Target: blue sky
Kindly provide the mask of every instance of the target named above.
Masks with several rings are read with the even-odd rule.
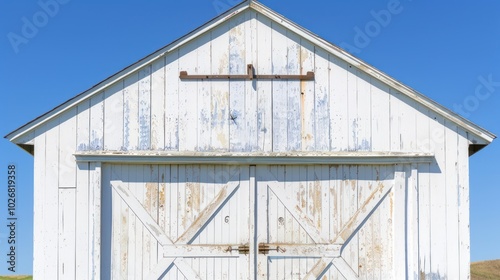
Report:
[[[115,1],[42,0],[38,1],[0,1],[0,91],[1,101],[0,132],[2,136],[85,90],[132,63],[189,32],[238,2],[234,0],[146,1]],[[344,47],[366,62],[498,135],[500,131],[500,26],[500,2],[494,0],[472,1],[420,1],[416,0],[334,1],[265,0],[261,2],[299,24],[331,42]],[[500,259],[500,193],[499,172],[500,144],[494,143],[470,158],[471,216],[471,260]],[[18,235],[18,273],[31,274],[32,239],[33,169],[33,157],[5,139],[0,139],[0,173],[5,183],[8,163],[16,163],[18,173]],[[0,274],[6,274],[7,231],[5,226],[0,226]],[[7,190],[3,183],[0,189],[0,224],[6,223],[7,205]],[[382,10],[391,11],[381,24],[373,24]],[[44,10],[43,3],[57,3],[57,9]],[[489,91],[478,96],[475,89],[482,85]],[[27,22],[37,23],[36,30],[27,28]]]

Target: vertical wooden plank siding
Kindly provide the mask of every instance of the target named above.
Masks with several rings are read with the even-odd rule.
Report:
[[[192,80],[190,81],[180,81],[178,94],[179,98],[179,103],[178,107],[179,113],[179,151],[196,151],[198,147],[197,130],[198,132],[198,112],[199,108],[198,99],[198,87],[199,81]],[[179,50],[179,68],[193,74],[199,74],[197,67],[197,51],[198,47],[207,43],[207,34],[196,41],[192,41]],[[177,68],[176,71],[176,75],[178,76]]]
[[[371,115],[372,106],[371,87],[372,82],[370,77],[359,69],[357,73],[358,77],[357,98],[357,106],[356,110],[357,114],[356,125],[357,126],[352,128],[356,130],[356,136],[357,140],[356,151],[372,151],[372,138],[371,123],[372,122]]]
[[[107,224],[111,224],[111,232],[108,233],[111,240],[109,251],[110,255],[110,262],[109,271],[106,272],[112,279],[126,279],[125,275],[121,275],[123,269],[120,267],[121,263],[122,250],[120,241],[122,229],[121,228],[123,221],[120,216],[121,208],[121,201],[112,188],[110,182],[114,180],[119,180],[121,175],[121,166],[106,165],[103,167],[102,176],[103,185],[102,198],[103,204],[111,204],[102,208],[103,214],[103,227]],[[104,259],[106,249],[103,241],[102,254]],[[104,213],[106,210],[110,211],[109,215],[105,217]],[[106,268],[103,269],[103,274],[105,273]],[[106,236],[103,236],[103,240],[105,240]],[[110,222],[106,221],[111,218]],[[120,218],[115,218],[117,216]]]
[[[459,254],[460,262],[459,267],[460,279],[470,279],[470,230],[469,217],[470,213],[469,188],[469,155],[468,150],[469,144],[469,140],[467,139],[468,133],[460,129],[458,139],[458,151],[457,155],[458,165],[458,170],[457,174],[458,182],[458,203],[459,225]]]
[[[297,151],[301,149],[301,110],[300,97],[301,99],[300,83],[295,80],[288,80],[286,83],[286,92],[287,98],[286,102],[287,118],[287,150],[292,151]],[[300,64],[300,37],[289,30],[286,30],[286,64],[284,73],[297,75],[301,73]]]
[[[229,83],[229,89],[230,101],[229,108],[230,110],[229,115],[230,150],[238,152],[246,151],[245,143],[249,137],[246,123],[247,117],[245,114],[245,104],[246,82],[241,80],[231,80]],[[247,31],[245,23],[246,17],[245,19],[246,13],[232,18],[229,21],[230,28],[229,33],[229,74],[241,75],[247,73],[246,54],[247,43],[245,35]]]
[[[359,239],[359,275],[362,275],[367,278],[376,279],[375,274],[379,271],[376,271],[380,264],[378,262],[381,256],[377,254],[380,250],[373,249],[373,234],[375,233],[373,229],[373,224],[379,225],[377,218],[378,218],[378,211],[374,211],[371,215],[369,219],[358,231]],[[373,186],[371,181],[372,173],[371,175],[372,168],[368,166],[359,166],[358,185],[358,204],[362,205],[372,193]]]
[[[43,198],[44,203],[43,218],[45,218],[41,221],[44,225],[43,229],[44,235],[44,240],[43,249],[45,253],[49,252],[54,255],[50,258],[43,258],[46,279],[58,279],[58,262],[59,258],[58,251],[58,221],[57,217],[59,216],[58,206],[59,196],[58,180],[59,176],[59,147],[60,143],[59,118],[49,126],[45,134],[45,157],[45,182],[42,186],[44,195]]]
[[[347,63],[332,55],[329,57],[330,61],[330,104],[331,108],[330,121],[330,143],[331,151],[347,151],[349,138],[351,134],[348,130],[348,125],[349,121],[347,107],[348,109],[348,83],[347,83],[349,72]]]
[[[140,259],[138,261],[136,256],[142,252],[137,252],[136,240],[137,240],[137,221],[135,214],[130,210],[128,206],[124,206],[130,211],[121,211],[127,218],[128,231],[126,230],[128,237],[127,244],[125,245],[128,249],[127,261],[126,265],[125,263],[128,279],[132,279],[136,277],[136,263],[138,263]],[[127,186],[129,190],[132,194],[135,194],[134,182],[137,181],[137,168],[132,165],[124,165],[122,168],[122,174],[123,180],[127,182]],[[121,243],[121,247],[123,246]]]
[[[90,198],[89,212],[88,214],[90,218],[89,223],[89,249],[88,253],[89,259],[89,279],[100,279],[101,275],[101,203],[101,163],[90,163],[90,193],[89,200]]]
[[[44,246],[46,245],[45,239],[45,224],[43,221],[48,218],[44,214],[45,201],[44,198],[46,192],[45,187],[45,176],[46,160],[45,145],[46,143],[45,134],[37,132],[34,142],[35,146],[34,167],[34,192],[33,197],[34,201],[33,212],[34,210],[33,217],[34,223],[33,228],[34,232],[33,239],[33,273],[44,280],[46,271],[44,257],[46,253]]]
[[[398,97],[401,98],[398,105],[398,111],[400,120],[398,132],[400,136],[399,138],[401,151],[413,151],[417,150],[417,130],[418,124],[416,121],[416,110],[411,108],[419,107],[416,102],[401,94],[397,94]]]
[[[389,93],[389,87],[375,79],[371,79],[371,140],[371,151],[386,151],[390,150],[390,111],[388,110],[390,97]]]
[[[431,192],[430,185],[430,164],[418,164],[418,176],[419,190],[418,194],[419,210],[419,258],[419,277],[429,275],[431,271],[431,234],[430,230],[431,226],[430,207]],[[417,125],[418,145],[418,151],[427,152],[431,151],[430,142],[430,122],[428,109],[424,109],[423,107],[418,107],[417,119],[418,127]]]
[[[268,80],[261,80],[256,81],[258,98],[257,115],[258,150],[265,152],[271,152],[273,149],[273,97],[272,88],[273,82]],[[265,73],[271,69],[272,69],[272,39],[271,20],[257,13],[256,24],[257,33],[255,37],[256,43],[256,49],[257,55],[255,69],[256,73]]]
[[[105,90],[104,97],[105,102],[104,111],[104,150],[123,150],[123,137],[124,135],[123,130],[124,126],[123,117],[124,104],[123,93],[123,81],[121,80],[113,85],[109,88]]]
[[[165,150],[178,150],[179,146],[179,104],[180,100],[179,91],[180,86],[179,83],[179,73],[177,72],[179,68],[179,50],[176,50],[165,56],[166,71],[165,69],[165,129]]]
[[[104,94],[102,91],[101,93],[92,97],[90,101],[90,129],[89,127],[90,135],[90,139],[89,146],[90,150],[102,150],[104,147],[103,134],[104,136]]]
[[[212,81],[206,80],[197,81],[198,85],[198,89],[197,93],[199,106],[197,119],[198,125],[197,136],[198,142],[198,151],[209,151],[211,146],[211,126],[212,121],[211,100],[212,93],[211,86]],[[206,43],[204,39],[203,44],[198,47],[197,54],[198,73],[211,73],[211,33],[207,33],[204,37],[206,37]]]
[[[407,279],[419,279],[419,192],[418,171],[415,164],[411,165],[406,165],[407,179],[406,211],[407,215],[406,222],[406,232],[407,262]]]
[[[273,132],[273,151],[275,152],[286,151],[288,147],[287,116],[287,81],[275,80],[272,83],[272,92]],[[271,72],[277,74],[286,73],[286,68],[287,60],[286,56],[287,52],[287,46],[286,29],[276,23],[271,22],[272,34],[272,65]]]
[[[138,77],[138,72],[132,74],[124,79],[123,92],[124,103],[123,114],[123,120],[124,124],[123,131],[124,150],[130,151],[131,150],[137,150],[139,146],[139,138],[138,134],[139,128],[139,106]]]
[[[258,120],[256,112],[258,111],[257,80],[245,81],[244,112],[246,127],[246,133],[247,137],[244,141],[246,142],[244,150],[247,151],[252,151],[259,150],[258,139]],[[246,14],[245,21],[245,46],[246,44],[245,53],[245,60],[247,64],[250,63],[256,64],[257,60],[257,32],[256,13],[251,12]]]
[[[391,151],[401,151],[401,133],[400,135],[401,127],[401,106],[402,106],[400,98],[400,93],[390,88],[389,91],[389,113],[390,121],[389,126],[390,148]]]
[[[394,236],[393,234],[394,222],[392,217],[394,198],[394,189],[392,189],[379,207],[380,215],[380,223],[379,227],[382,229],[379,234],[380,243],[385,252],[384,256],[380,261],[380,279],[390,279],[392,276],[392,269],[394,266],[394,257],[391,253],[393,250],[393,240]],[[394,174],[395,170],[394,166],[380,166],[376,171],[377,184],[394,184]]]
[[[306,151],[313,151],[315,147],[315,83],[308,81],[300,81],[300,99],[301,135],[302,141],[301,150]],[[316,58],[315,51],[315,46],[311,43],[301,38],[300,51],[301,74],[305,74],[309,71],[315,71],[315,62]]]
[[[443,117],[438,116],[434,116],[435,120],[430,122],[431,144],[434,146],[434,150],[436,162],[430,165],[430,188],[431,194],[430,198],[431,246],[431,277],[444,277],[448,274],[447,267],[447,243],[443,241],[446,240],[446,193],[447,187],[444,173],[447,171],[446,165],[445,142],[445,130]]]
[[[459,217],[458,213],[459,208],[458,203],[459,187],[457,174],[461,171],[458,168],[458,155],[457,151],[459,134],[457,126],[445,120],[445,159],[446,171],[445,176],[446,186],[445,194],[446,229],[447,263],[446,265],[448,269],[446,276],[450,279],[459,279],[460,275],[460,270],[458,269],[460,265],[460,256],[459,252],[460,248],[459,243]]]
[[[85,151],[90,149],[89,144],[90,134],[89,136],[90,113],[90,100],[86,100],[77,106],[77,112],[76,135],[77,139],[76,140],[77,144],[76,151]]]
[[[76,197],[76,190],[73,188],[69,189],[59,189],[59,212],[58,247],[59,252],[58,255],[59,259],[58,266],[59,271],[58,273],[59,279],[75,279],[76,277],[75,265],[76,251],[76,241],[75,237],[76,223],[76,209],[75,205]]]
[[[229,151],[229,124],[230,120],[229,95],[229,84],[225,81],[214,80],[210,81],[211,89],[211,101],[210,105],[211,125],[210,130],[211,148],[216,151]],[[229,23],[215,28],[211,33],[211,51],[210,56],[211,60],[209,73],[218,74],[220,75],[229,73],[229,44]]]
[[[393,248],[394,265],[393,269],[394,275],[394,279],[406,279],[407,262],[406,245],[406,198],[407,193],[406,192],[407,188],[406,183],[406,176],[405,167],[401,165],[397,165],[394,177],[394,206],[393,219],[394,223],[393,232],[394,243]]]
[[[143,69],[139,70],[139,79],[138,83],[139,89],[138,111],[139,117],[139,143],[138,150],[150,150],[151,124],[151,72],[152,66],[147,64]]]
[[[101,225],[100,238],[101,236],[100,257],[101,261],[100,264],[101,270],[100,275],[101,279],[106,279],[112,277],[111,273],[115,264],[115,260],[113,256],[116,252],[112,246],[114,242],[112,233],[112,229],[120,222],[117,218],[116,222],[112,220],[113,207],[114,205],[112,200],[111,180],[112,172],[107,172],[110,166],[104,163],[101,167],[101,214],[100,212]]]
[[[165,84],[166,77],[165,68],[165,56],[152,63],[151,84],[151,133],[150,146],[151,150],[163,150],[165,146],[165,117],[166,113],[165,108],[166,93]]]
[[[316,74],[314,83],[315,87],[314,92],[314,124],[315,122],[314,133],[315,151],[330,151],[330,101],[329,97],[330,87],[330,75],[329,54],[321,48],[314,47],[315,54],[314,59],[315,66],[314,70]]]
[[[347,86],[347,90],[345,94],[347,95],[347,111],[345,115],[348,120],[347,129],[348,144],[347,151],[355,151],[357,150],[359,138],[358,137],[358,113],[357,109],[358,101],[357,97],[358,85],[358,69],[351,65],[349,65],[347,69],[347,81],[346,79]]]
[[[59,188],[76,188],[76,168],[73,155],[77,145],[77,136],[76,129],[77,125],[76,108],[72,108],[60,117],[60,131],[62,132],[60,135],[60,142],[58,154],[58,166],[59,170],[58,177],[59,175],[58,184]]]

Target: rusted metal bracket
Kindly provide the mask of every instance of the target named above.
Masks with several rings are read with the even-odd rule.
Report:
[[[250,245],[240,245],[236,248],[231,247],[233,246],[229,246],[226,250],[226,252],[238,251],[239,254],[249,254],[250,249],[249,246]]]
[[[218,80],[251,80],[256,79],[279,80],[315,80],[315,72],[309,72],[305,75],[257,75],[254,68],[252,64],[247,64],[247,75],[229,75],[231,74],[225,75],[190,75],[185,71],[180,71],[180,79],[189,80],[205,79]]]
[[[279,246],[276,246],[276,248],[271,248],[269,244],[261,243],[260,243],[258,247],[259,254],[267,254],[271,251],[276,251],[282,253],[286,252],[286,249]]]

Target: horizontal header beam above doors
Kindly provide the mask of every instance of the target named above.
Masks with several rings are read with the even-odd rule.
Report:
[[[364,165],[382,165],[397,164],[420,163],[430,163],[434,161],[434,155],[428,153],[408,152],[298,152],[276,153],[261,153],[201,152],[132,151],[125,152],[121,151],[89,151],[74,153],[77,162],[127,163],[134,164],[207,164],[250,165],[284,164],[288,165],[321,164]]]

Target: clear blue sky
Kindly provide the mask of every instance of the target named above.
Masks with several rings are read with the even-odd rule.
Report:
[[[53,2],[57,0],[35,1],[0,1],[0,91],[1,101],[0,132],[2,136],[85,90],[132,63],[178,38],[216,16],[220,11],[239,2],[234,0],[146,1],[97,1],[59,0],[58,9],[47,14],[39,3]],[[342,1],[264,0],[264,4],[331,42],[343,46],[365,61],[496,134],[500,134],[500,30],[500,2],[494,0],[472,1],[438,1],[400,0],[397,12],[376,29],[372,22],[375,18],[374,13],[396,4],[396,0],[356,1]],[[471,216],[471,260],[500,259],[500,144],[499,140],[470,158]],[[18,273],[31,274],[32,242],[33,158],[27,153],[1,138],[0,147],[0,192],[0,225],[6,223],[7,207],[6,173],[8,163],[18,164]],[[6,274],[7,227],[0,226],[0,274]],[[495,81],[489,88],[489,96],[475,96],[475,90],[481,84],[480,77]],[[38,24],[38,30],[22,30],[27,21]],[[370,31],[363,42],[357,29]],[[14,37],[14,33],[25,38]]]

